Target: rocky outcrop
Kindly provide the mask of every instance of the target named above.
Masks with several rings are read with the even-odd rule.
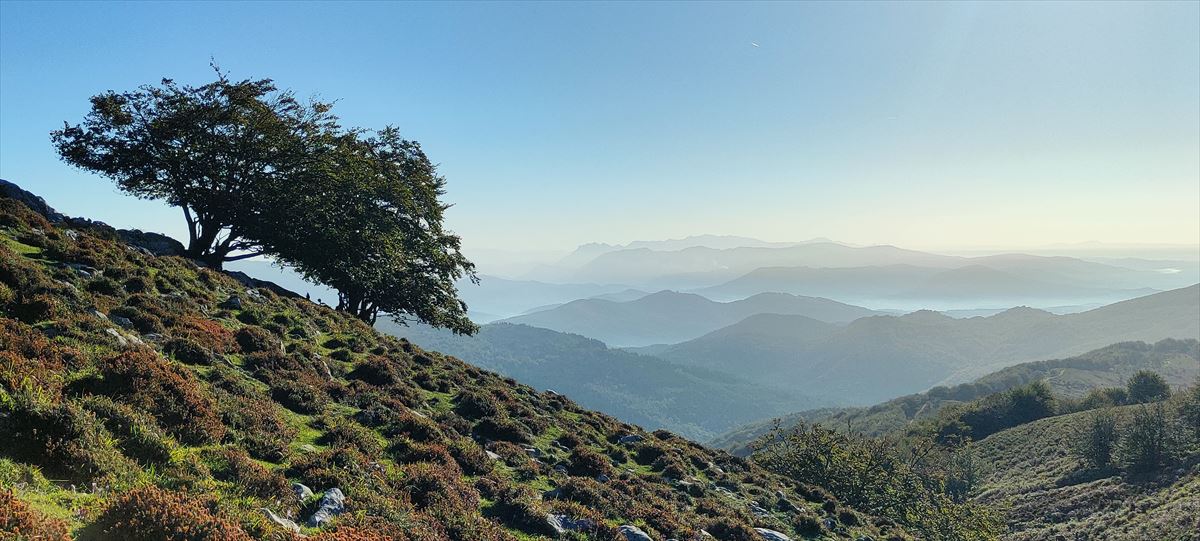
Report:
[[[766,541],[792,541],[789,537],[782,533],[774,530],[763,528],[755,528],[755,531]]]
[[[44,199],[31,193],[8,181],[0,178],[0,196],[8,197],[19,201],[23,203],[31,209],[52,222],[58,223],[64,221],[65,217],[56,211],[46,203]]]

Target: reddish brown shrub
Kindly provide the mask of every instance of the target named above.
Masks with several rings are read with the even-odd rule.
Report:
[[[169,539],[175,541],[248,541],[252,539],[234,523],[214,513],[212,503],[182,493],[170,492],[152,486],[136,489],[118,496],[80,536],[84,541],[159,541]]]
[[[479,502],[479,495],[474,489],[463,482],[462,473],[452,462],[450,464],[421,462],[403,466],[402,488],[410,495],[412,502],[420,509],[438,508],[463,511],[477,509]]]
[[[0,489],[0,538],[36,541],[70,541],[68,524],[64,521],[47,517],[32,509],[24,502],[16,498],[13,492]]]
[[[211,320],[188,316],[184,316],[178,319],[175,326],[169,332],[175,337],[190,339],[201,347],[219,353],[228,353],[232,351],[235,344],[234,333],[219,323]]]
[[[160,425],[185,443],[200,444],[218,442],[224,433],[224,428],[211,395],[204,390],[189,371],[171,363],[155,353],[138,350],[128,351],[100,362],[101,381],[89,390],[116,398],[153,415]]]
[[[578,446],[572,452],[570,459],[571,464],[568,470],[572,475],[595,477],[601,475],[612,476],[612,468],[608,457],[583,446]]]

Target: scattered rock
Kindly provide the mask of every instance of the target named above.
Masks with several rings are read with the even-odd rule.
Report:
[[[837,521],[830,517],[826,517],[822,522],[823,526],[828,530],[832,531],[836,529],[838,525]]]
[[[598,474],[595,479],[599,482],[601,483],[605,483],[610,480],[609,476],[608,476],[604,474]]]
[[[757,517],[762,518],[770,515],[770,512],[760,506],[756,504],[750,504],[749,507],[750,511]]]
[[[128,347],[130,343],[120,332],[115,329],[110,328],[105,330],[106,334],[110,335],[116,339],[119,346],[123,348]]]
[[[344,512],[344,496],[342,492],[339,488],[331,488],[325,492],[320,501],[317,511],[308,519],[307,524],[310,527],[319,527],[330,521],[334,517]]]
[[[261,508],[262,512],[274,523],[294,533],[300,533],[300,526],[293,521],[276,514],[268,508]]]
[[[305,501],[312,497],[314,493],[310,488],[303,484],[298,482],[292,484],[292,490],[298,501]]]
[[[627,541],[653,541],[653,539],[645,532],[636,526],[628,525],[622,525],[617,530],[624,536]]]
[[[94,309],[93,309],[88,312],[88,313],[94,317],[101,319],[107,320],[108,319],[106,315],[98,310]]]
[[[567,467],[562,464],[556,464],[553,469],[554,472],[566,474],[567,472]]]
[[[502,459],[502,457],[498,454],[492,451],[488,450],[484,451],[488,457],[492,460],[497,461]]]
[[[563,535],[568,532],[577,531],[593,531],[596,527],[595,522],[586,518],[574,519],[566,515],[558,514],[548,514],[546,517],[546,524],[558,535]]]
[[[542,493],[543,500],[549,500],[558,499],[561,494],[561,490],[558,488],[553,488],[555,489],[548,490]]]
[[[792,541],[789,537],[784,534],[774,530],[763,528],[755,528],[755,530],[761,537],[767,541]]]
[[[310,454],[319,452],[319,449],[312,445],[313,444],[301,444],[298,449],[302,452]]]
[[[112,321],[112,322],[121,327],[126,329],[130,329],[134,328],[134,324],[129,318],[121,316],[112,316],[108,318]]]
[[[243,303],[240,297],[236,295],[231,295],[227,300],[219,304],[219,308],[233,310],[241,310],[243,307]]]
[[[627,444],[641,442],[644,438],[640,435],[635,434],[631,434],[619,438],[618,443],[623,444]]]
[[[178,241],[170,237],[161,234],[133,229],[135,230],[117,230],[118,235],[123,242],[148,254],[158,256],[180,256],[184,254],[184,246]]]

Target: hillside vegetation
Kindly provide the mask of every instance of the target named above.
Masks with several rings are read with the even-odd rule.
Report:
[[[1200,452],[1193,450],[1177,464],[1139,476],[1121,476],[1113,472],[1099,473],[1086,471],[1072,451],[1079,433],[1084,430],[1094,412],[1080,412],[1039,420],[997,433],[977,443],[975,447],[980,462],[985,465],[973,500],[1005,511],[1009,533],[1003,537],[1012,541],[1093,539],[1186,541],[1196,539],[1200,528]],[[1119,407],[1117,414],[1121,421],[1127,421],[1142,405]]]
[[[877,436],[904,431],[913,422],[934,417],[944,408],[962,404],[1037,381],[1044,381],[1056,395],[1068,398],[1081,398],[1094,389],[1121,386],[1138,371],[1149,370],[1161,375],[1173,388],[1193,384],[1200,375],[1200,341],[1166,339],[1152,345],[1140,342],[1119,343],[1074,357],[1019,364],[982,377],[973,382],[947,387],[937,387],[925,392],[900,397],[866,408],[820,409],[791,414],[780,418],[782,426],[792,426],[802,421]],[[765,420],[740,427],[712,440],[711,445],[742,455],[746,455],[750,443],[773,428],[774,420]]]
[[[909,539],[895,522],[858,513],[819,488],[769,473],[751,463],[662,431],[652,433],[580,407],[564,396],[543,392],[377,332],[360,319],[259,284],[248,285],[179,257],[159,257],[119,239],[139,236],[77,219],[55,225],[13,199],[0,198],[0,493],[0,525],[9,537],[104,539],[288,539],[298,531],[315,540],[499,540],[559,537],[582,539],[691,539],[705,532],[722,541],[756,540],[769,534],[762,527],[799,538]]]

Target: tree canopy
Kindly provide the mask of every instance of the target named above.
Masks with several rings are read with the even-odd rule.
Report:
[[[381,312],[403,322],[411,318],[466,334],[475,330],[457,293],[456,282],[466,276],[476,281],[473,264],[461,253],[461,239],[443,228],[445,180],[415,141],[405,140],[394,126],[377,131],[342,128],[329,103],[297,100],[290,91],[280,91],[270,79],[232,81],[218,70],[216,81],[200,86],[183,85],[169,79],[128,92],[106,92],[91,98],[92,109],[81,123],[52,132],[52,139],[64,162],[112,178],[122,191],[141,198],[163,200],[182,209],[190,233],[185,255],[218,269],[226,262],[265,254],[298,270],[306,279],[332,287],[339,291],[339,308],[373,324]]]

